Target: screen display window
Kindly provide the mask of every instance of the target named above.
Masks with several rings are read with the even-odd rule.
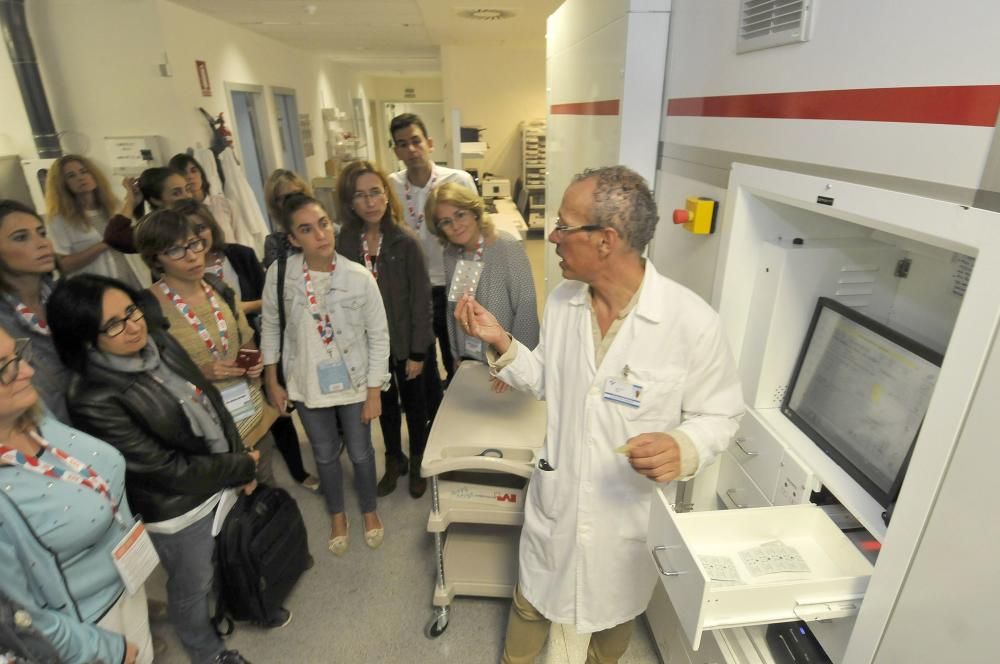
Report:
[[[929,404],[942,360],[940,354],[832,299],[820,298],[781,410],[877,500],[886,508],[894,501],[902,481],[910,454]]]

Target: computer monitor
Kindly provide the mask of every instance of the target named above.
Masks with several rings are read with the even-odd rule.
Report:
[[[898,332],[830,298],[820,297],[782,405],[782,412],[865,489],[879,503],[891,511],[906,472],[906,466],[929,403],[942,361],[941,355]]]

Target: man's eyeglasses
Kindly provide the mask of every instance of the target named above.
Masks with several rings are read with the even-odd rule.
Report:
[[[352,199],[355,203],[361,202],[362,200],[367,201],[371,200],[376,202],[384,199],[386,194],[384,190],[374,189],[368,192],[358,191],[353,194]]]
[[[31,340],[27,338],[20,338],[15,340],[15,348],[14,355],[0,364],[0,384],[5,386],[10,384],[16,379],[20,372],[21,362],[30,362],[32,354]]]
[[[179,260],[185,257],[189,251],[195,254],[203,252],[206,248],[206,242],[200,238],[191,241],[183,245],[176,245],[169,248],[162,252],[163,255],[172,260]]]
[[[472,216],[472,212],[460,209],[455,211],[453,218],[444,218],[436,219],[437,226],[443,230],[449,228],[453,227],[455,223],[465,221]]]
[[[553,226],[553,232],[560,238],[571,233],[581,231],[593,231],[601,229],[606,227],[599,224],[590,224],[578,226],[574,226],[558,223]]]
[[[99,332],[109,337],[114,337],[120,335],[125,331],[128,321],[138,322],[144,318],[144,313],[137,305],[133,304],[126,308],[122,318],[113,318],[100,328]]]

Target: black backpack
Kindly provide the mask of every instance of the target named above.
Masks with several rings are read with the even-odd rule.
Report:
[[[282,605],[302,573],[313,565],[313,559],[309,553],[306,529],[295,500],[283,489],[260,485],[249,497],[241,492],[216,539],[216,581],[219,587],[219,595],[213,622],[220,635],[229,635],[233,630],[233,620],[246,620],[264,626],[281,625]],[[224,632],[220,627],[223,622],[230,623]]]

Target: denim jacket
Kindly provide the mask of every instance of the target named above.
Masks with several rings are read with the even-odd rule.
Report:
[[[354,388],[386,388],[389,380],[388,362],[390,346],[387,320],[382,298],[375,280],[364,267],[338,254],[329,293],[316,293],[317,298],[327,297],[327,305],[334,328],[338,348],[345,359]],[[276,364],[280,360],[286,374],[294,364],[296,352],[297,327],[302,319],[299,313],[308,306],[302,274],[304,258],[300,252],[288,256],[285,275],[283,295],[287,324],[283,358],[280,349],[280,331],[277,301],[277,261],[267,271],[263,295],[261,348],[264,365]]]

